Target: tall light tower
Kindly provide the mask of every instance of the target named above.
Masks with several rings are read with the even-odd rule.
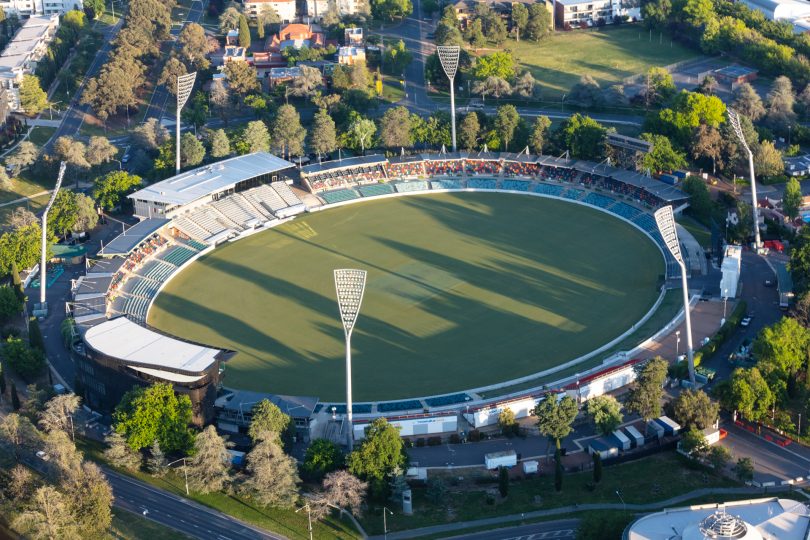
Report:
[[[456,137],[455,103],[454,100],[454,80],[458,67],[460,52],[460,46],[438,46],[437,51],[441,65],[450,83],[451,126],[452,142],[453,153],[457,150]]]
[[[193,88],[196,77],[196,72],[194,72],[177,77],[176,110],[176,173],[179,173],[181,167],[180,150],[181,116],[181,112],[188,99]]]
[[[60,164],[57,180],[50,198],[42,215],[41,222],[41,250],[40,273],[40,302],[38,306],[35,306],[34,315],[38,317],[41,316],[47,316],[48,311],[46,299],[47,275],[46,269],[47,261],[47,224],[48,214],[54,202],[60,188],[66,168],[66,164],[63,160]]]
[[[749,175],[751,188],[753,223],[755,242],[755,248],[758,252],[762,247],[758,223],[759,217],[753,156],[752,152],[746,140],[741,126],[739,113],[729,108],[727,111],[729,121],[744,150],[747,152],[749,164]]]
[[[346,373],[348,436],[348,448],[351,452],[353,445],[352,404],[351,344],[351,335],[359,313],[363,297],[367,274],[366,270],[348,269],[334,269],[334,277],[340,315],[345,335]]]
[[[673,211],[671,206],[665,206],[656,211],[654,215],[660,233],[668,249],[679,265],[681,271],[683,295],[685,319],[687,339],[687,352],[689,376],[691,384],[695,386],[695,371],[693,353],[693,348],[689,302],[688,287],[685,263],[680,248]]]

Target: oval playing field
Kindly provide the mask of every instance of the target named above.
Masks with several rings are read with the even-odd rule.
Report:
[[[220,247],[187,267],[163,289],[149,312],[149,324],[172,335],[238,351],[227,364],[225,386],[340,401],[345,399],[344,342],[336,305],[332,269],[346,267],[366,269],[369,277],[362,309],[353,337],[354,401],[387,400],[438,394],[479,387],[532,374],[588,353],[626,331],[650,309],[658,296],[657,282],[665,269],[661,252],[645,234],[613,216],[581,205],[532,196],[492,193],[418,195],[365,202],[302,216],[292,222]]]

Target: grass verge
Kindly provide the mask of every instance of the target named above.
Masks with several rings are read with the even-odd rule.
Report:
[[[41,147],[47,142],[56,131],[56,127],[41,126],[33,127],[29,135],[28,140],[34,144]]]
[[[134,513],[117,508],[113,509],[113,519],[111,529],[114,538],[126,540],[141,540],[145,539],[154,540],[190,540],[190,537],[178,531],[150,520],[142,517]]]
[[[709,248],[711,243],[711,232],[698,222],[690,217],[683,215],[677,219],[678,224],[682,225],[690,234],[692,234],[703,248]]]

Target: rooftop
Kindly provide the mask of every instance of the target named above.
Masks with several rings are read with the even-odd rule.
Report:
[[[244,413],[250,413],[253,407],[261,401],[266,399],[278,406],[281,411],[293,417],[309,417],[313,412],[315,407],[319,401],[317,397],[299,396],[289,396],[238,390],[232,393],[217,399],[215,406],[223,409],[240,411]]]
[[[130,227],[116,237],[101,249],[99,255],[104,256],[127,255],[139,245],[143,241],[169,222],[169,219],[151,218],[142,221]]]
[[[221,350],[179,340],[159,333],[137,324],[124,317],[119,317],[102,323],[89,329],[83,337],[87,346],[100,353],[123,362],[145,368],[166,369],[188,375],[199,375],[209,368],[216,360]]]
[[[273,173],[294,167],[292,163],[264,151],[231,158],[185,172],[149,186],[129,195],[131,199],[160,202],[172,205],[184,205],[207,196],[233,187],[238,183],[261,175]]]

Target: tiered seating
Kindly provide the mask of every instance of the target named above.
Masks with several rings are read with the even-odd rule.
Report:
[[[462,160],[451,160],[447,161],[441,160],[429,160],[425,162],[425,169],[428,175],[434,176],[441,175],[450,175],[461,176],[463,169],[463,165]]]
[[[425,175],[424,163],[422,160],[417,162],[395,163],[386,163],[386,170],[388,178],[416,177]]]
[[[424,400],[427,405],[431,407],[436,407],[443,406],[470,401],[472,399],[467,393],[460,393],[451,395],[441,396],[433,398],[428,398]]]
[[[617,202],[610,210],[617,215],[625,218],[631,220],[638,216],[642,211],[623,202]]]
[[[196,240],[203,241],[210,236],[210,233],[186,217],[181,216],[174,218],[173,222],[175,226],[188,236]]]
[[[486,160],[465,160],[465,170],[468,175],[477,175],[481,174],[486,175],[496,175],[500,173],[502,168],[500,161]]]
[[[241,193],[250,201],[262,207],[267,211],[273,214],[278,211],[288,206],[279,193],[267,185],[264,184]]]
[[[399,182],[394,184],[395,189],[399,193],[411,192],[424,191],[429,189],[427,181],[412,181],[410,182]]]
[[[394,192],[394,188],[389,184],[371,184],[373,185],[362,186],[357,189],[363,197],[369,197],[381,195],[390,194]]]
[[[497,180],[493,179],[470,179],[467,184],[469,188],[476,189],[497,189]]]
[[[197,251],[201,251],[207,249],[208,245],[204,243],[198,242],[192,239],[189,239],[186,243],[188,246]]]
[[[393,402],[379,403],[377,406],[377,411],[383,413],[388,412],[412,410],[422,409],[423,407],[419,400],[407,400],[405,401]]]
[[[583,196],[584,191],[579,189],[573,188],[569,188],[563,193],[563,197],[573,200],[578,200]]]
[[[591,205],[606,209],[610,207],[615,201],[615,200],[609,197],[596,193],[591,192],[586,195],[582,200],[584,202]]]
[[[125,299],[123,310],[126,315],[138,322],[144,322],[149,303],[149,299],[143,297],[129,296]]]
[[[359,198],[360,194],[356,190],[352,189],[342,189],[334,191],[321,193],[321,195],[328,204],[332,204],[342,202]]]
[[[462,180],[453,180],[447,179],[445,180],[431,181],[430,183],[432,189],[463,189]]]
[[[302,202],[298,197],[285,182],[280,181],[276,182],[272,182],[271,186],[283,200],[287,206],[294,206],[302,204]]]
[[[565,188],[559,185],[547,184],[543,183],[539,183],[534,187],[534,192],[547,195],[559,197],[563,195]]]
[[[162,260],[175,266],[180,266],[197,254],[197,252],[182,246],[178,246],[169,249],[162,257]]]
[[[540,170],[540,166],[535,163],[511,162],[506,162],[504,166],[504,174],[508,176],[521,176],[525,177],[530,176],[534,176],[538,174]]]
[[[501,184],[501,188],[505,190],[519,191],[524,192],[528,192],[530,187],[530,182],[526,181],[516,180],[504,180]]]
[[[134,276],[128,281],[127,285],[129,289],[128,294],[150,298],[156,293],[161,283],[152,280]]]
[[[237,224],[229,221],[224,215],[216,213],[211,207],[203,206],[193,211],[188,215],[189,219],[202,228],[208,231],[210,235],[214,235],[223,233],[229,230],[238,228]]]
[[[143,267],[140,274],[148,278],[160,282],[164,282],[175,269],[176,271],[176,267],[170,264],[164,262],[158,259],[155,259]]]
[[[578,172],[573,169],[556,167],[551,167],[543,166],[540,171],[540,178],[551,180],[556,180],[564,182],[574,182]]]
[[[212,202],[212,206],[221,213],[225,215],[228,219],[244,228],[249,228],[263,221],[261,217],[241,206],[231,196]]]

